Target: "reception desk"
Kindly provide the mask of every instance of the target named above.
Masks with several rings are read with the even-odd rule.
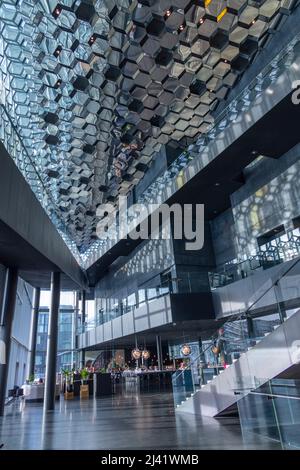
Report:
[[[25,401],[34,403],[35,402],[43,402],[44,398],[44,396],[45,384],[26,384],[21,387],[23,390]],[[60,388],[59,384],[56,384],[56,388],[55,397],[57,399],[59,399],[60,395]]]
[[[94,373],[94,396],[96,397],[100,397],[110,395],[112,395],[113,391],[111,375],[110,373]]]
[[[145,371],[141,372],[134,372],[124,373],[123,376],[125,379],[125,383],[127,387],[129,387],[135,384],[139,387],[140,391],[160,391],[165,390],[172,389],[172,377],[173,371]]]

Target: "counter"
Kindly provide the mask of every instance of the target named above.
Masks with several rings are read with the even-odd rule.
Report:
[[[27,384],[20,387],[23,389],[24,395],[26,402],[43,402],[44,396],[45,384]],[[56,389],[55,398],[59,400],[60,392],[60,388],[59,384],[56,384]]]

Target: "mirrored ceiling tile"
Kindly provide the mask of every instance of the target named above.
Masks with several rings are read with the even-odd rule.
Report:
[[[56,37],[57,42],[62,45],[65,49],[71,49],[74,42],[74,36],[71,32],[63,30],[60,30],[58,35]]]
[[[89,40],[93,34],[93,30],[92,26],[88,23],[86,22],[80,21],[79,20],[78,25],[74,33],[74,37],[81,43],[88,43]]]
[[[0,18],[4,20],[6,20],[13,21],[17,14],[17,11],[15,6],[13,3],[5,2],[2,1],[0,7]]]
[[[58,67],[57,59],[53,56],[50,56],[46,55],[43,59],[42,64],[43,68],[47,69],[51,71],[55,71]]]
[[[57,16],[56,21],[59,26],[63,28],[65,28],[71,30],[75,23],[77,19],[75,14],[72,12],[68,10],[62,9],[60,14]]]
[[[50,16],[43,16],[41,19],[41,20],[38,25],[38,30],[40,31],[48,37],[53,37],[55,34],[58,28],[58,26],[55,20]]]
[[[2,31],[2,35],[6,42],[8,43],[12,43],[17,41],[20,34],[18,27],[16,25],[12,24],[5,23],[3,26]]]
[[[73,66],[75,59],[76,61],[74,54],[71,50],[64,49],[63,48],[58,57],[60,64],[70,67]]]

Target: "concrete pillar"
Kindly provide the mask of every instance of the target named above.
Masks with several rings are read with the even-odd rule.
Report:
[[[163,370],[163,362],[162,353],[161,338],[158,334],[156,337],[156,340],[157,354],[157,358],[158,366],[159,370]]]
[[[58,271],[51,274],[51,299],[49,319],[46,364],[45,392],[44,401],[44,411],[54,410],[55,404],[56,372],[57,353],[58,331],[58,322],[60,299],[60,281],[61,275]]]
[[[81,293],[82,306],[81,310],[82,316],[82,324],[84,325],[86,321],[86,292],[83,290]]]
[[[86,316],[86,292],[83,290],[82,289],[81,296],[81,315],[83,328],[85,328]],[[85,352],[83,349],[81,352],[81,367],[84,368],[85,366]]]
[[[18,279],[18,270],[15,268],[7,268],[5,276],[5,283],[2,308],[0,322],[0,346],[2,354],[0,360],[0,416],[3,416],[4,412],[8,373],[10,356],[12,327],[15,309]]]
[[[37,339],[38,318],[39,314],[40,300],[40,288],[35,288],[34,290],[32,310],[32,320],[30,338],[30,349],[29,372],[29,376],[34,376],[35,370],[36,343]]]

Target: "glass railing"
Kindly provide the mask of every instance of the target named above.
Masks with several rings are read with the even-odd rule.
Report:
[[[219,319],[219,328],[206,338],[202,337],[202,347],[194,360],[184,359],[185,363],[184,369],[176,371],[173,375],[173,388],[175,405],[178,406],[238,360],[244,354],[260,342],[300,309],[300,260],[297,259],[273,281],[269,279],[256,293],[254,298],[244,310],[223,319]],[[249,390],[256,388],[266,382],[266,377],[251,376],[249,365],[242,378],[242,387],[247,386]],[[186,376],[188,370],[191,377]],[[236,383],[237,391],[240,385]]]
[[[243,438],[246,445],[250,444],[258,438],[263,438],[266,440],[278,445],[278,449],[291,450],[300,449],[300,380],[279,378],[270,380],[255,390],[251,390],[247,395],[237,402],[238,409]]]
[[[299,67],[298,63],[300,58],[299,49],[297,46],[300,40],[300,35],[297,35],[292,41],[279,52],[276,56],[234,100],[230,102],[226,108],[218,115],[208,127],[206,133],[201,135],[197,142],[186,149],[147,189],[138,199],[136,203],[160,204],[166,201],[198,171],[206,165],[209,161],[209,152],[208,145],[216,141],[217,137],[233,124],[241,122],[242,114],[252,109],[255,101],[262,96],[262,94],[271,89],[273,85],[282,74],[287,72],[295,74]],[[117,242],[113,233],[110,236],[108,230],[108,239],[95,241],[83,255],[84,266],[88,268]],[[129,223],[129,227],[128,234],[135,224],[134,216]]]
[[[184,272],[181,278],[170,278],[167,282],[162,282],[160,286],[143,288],[139,288],[137,292],[124,299],[122,299],[117,303],[113,302],[113,308],[106,309],[102,307],[98,312],[96,317],[77,328],[77,334],[94,329],[96,327],[111,321],[130,312],[134,313],[135,310],[152,301],[170,294],[183,294],[198,293],[203,291],[207,292],[207,284],[202,281],[197,272]]]
[[[215,272],[209,272],[209,279],[211,290],[226,286],[227,285],[255,274],[260,269],[265,270],[287,261],[294,259],[300,255],[300,229],[296,228],[277,238],[261,246],[259,252],[248,259],[240,262],[236,260],[230,263],[226,263],[222,268]]]

